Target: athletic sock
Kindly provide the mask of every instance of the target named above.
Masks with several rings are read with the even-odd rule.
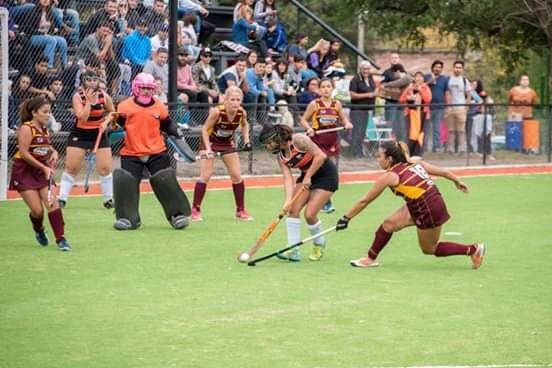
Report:
[[[373,260],[377,258],[379,254],[388,243],[392,236],[392,233],[389,233],[384,230],[383,225],[380,225],[375,234],[375,238],[374,239],[371,247],[368,252],[368,256]]]
[[[242,181],[236,184],[232,184],[232,188],[233,190],[237,211],[243,210],[244,208],[244,196],[245,188],[243,180]]]
[[[69,195],[71,191],[75,181],[75,178],[71,175],[65,172],[63,172],[61,179],[60,187],[60,191],[58,197],[58,199],[65,201],[67,201]]]
[[[30,212],[29,214],[29,218],[32,224],[34,232],[40,232],[44,231],[43,220],[43,216],[38,217],[34,217]]]
[[[59,242],[63,237],[64,239],[64,222],[62,212],[60,208],[58,208],[48,213],[48,215],[49,221],[54,233],[56,240],[56,242]]]
[[[301,222],[300,218],[295,218],[287,217],[286,220],[287,230],[288,244],[290,245],[295,244],[301,241]]]
[[[202,201],[205,195],[207,186],[207,183],[206,183],[202,181],[197,181],[195,184],[194,190],[193,203],[193,207],[199,209],[200,209]]]
[[[475,245],[466,245],[458,243],[450,242],[439,242],[436,247],[434,255],[437,257],[443,257],[455,255],[471,255],[475,253],[477,249]]]
[[[311,225],[308,224],[308,228],[311,235],[319,234],[322,230],[322,224],[320,220],[318,220],[315,224]],[[313,243],[318,246],[325,246],[325,238],[322,234],[321,236],[314,239],[313,238]]]
[[[100,176],[100,183],[105,203],[113,198],[113,177],[111,173],[105,176]]]

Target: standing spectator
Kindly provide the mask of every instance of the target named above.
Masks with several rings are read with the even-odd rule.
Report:
[[[431,66],[431,73],[425,75],[425,80],[431,90],[432,98],[430,110],[430,120],[429,124],[425,124],[424,133],[424,145],[425,149],[429,149],[430,135],[432,142],[432,152],[440,152],[441,148],[440,141],[440,124],[444,117],[446,97],[446,91],[449,77],[442,74],[444,63],[440,60],[435,60]]]
[[[254,10],[254,18],[256,22],[262,25],[266,26],[269,22],[273,21],[277,24],[278,22],[276,0],[258,0],[255,5]]]
[[[208,98],[209,96],[207,92],[202,90],[195,82],[192,75],[191,58],[187,50],[180,48],[177,55],[178,68],[177,71],[177,87],[178,91],[187,95],[190,103],[200,102],[201,103],[208,103]]]
[[[510,105],[508,110],[508,114],[520,114],[522,119],[531,119],[533,116],[533,105],[538,102],[537,94],[530,86],[529,75],[522,75],[520,78],[519,85],[512,88],[508,93],[508,101]]]
[[[303,32],[299,32],[296,36],[295,43],[288,46],[287,51],[287,60],[291,67],[295,61],[295,57],[299,56],[306,60],[308,55],[306,48],[309,40],[308,34]]]
[[[268,50],[269,54],[277,53],[279,54],[283,54],[288,44],[287,40],[287,36],[283,28],[280,23],[273,19],[271,19],[267,25],[267,32],[265,36],[265,40]]]
[[[163,24],[158,30],[157,34],[151,38],[150,38],[152,50],[152,55],[160,48],[164,48],[168,50],[169,46],[169,42],[168,37],[169,33],[169,28],[168,24]]]
[[[50,0],[39,0],[36,5],[25,15],[25,21],[21,25],[22,31],[30,37],[30,42],[33,47],[43,48],[42,52],[48,59],[48,68],[53,69],[55,66],[55,61],[56,53],[59,53],[61,60],[61,65],[64,69],[67,65],[67,43],[64,38],[56,34],[63,25],[62,23],[57,23],[53,13],[52,5]]]
[[[155,78],[160,78],[162,82],[163,87],[163,91],[166,95],[168,93],[169,75],[169,71],[167,62],[169,57],[167,48],[159,48],[156,53],[153,60],[148,60],[145,65],[143,71],[145,73],[150,74]]]
[[[121,70],[115,59],[115,54],[113,42],[114,40],[113,35],[116,27],[113,21],[107,19],[99,23],[95,33],[89,35],[82,41],[77,50],[76,57],[79,60],[95,60],[104,62],[106,64],[107,80],[108,88],[111,92],[111,94],[116,94],[119,88],[119,79],[121,75]]]
[[[399,100],[401,104],[408,104],[404,109],[404,113],[407,117],[408,127],[408,148],[412,156],[423,156],[424,126],[429,119],[430,111],[429,105],[431,101],[431,90],[424,82],[424,74],[420,71],[415,73],[414,81],[403,91]]]
[[[329,54],[330,44],[328,40],[320,39],[312,48],[308,50],[307,64],[310,69],[316,72],[319,78],[323,77],[325,71],[330,65]]]
[[[41,94],[50,99],[53,99],[53,97],[47,88],[49,84],[48,67],[48,60],[46,56],[42,56],[37,59],[34,66],[34,71],[30,72],[31,86],[29,89],[29,92],[34,95]]]
[[[399,109],[397,105],[400,94],[392,97],[388,96],[385,99],[385,108],[384,113],[386,122],[391,123],[393,132],[398,140],[402,141],[406,141],[406,135],[404,115],[400,113]],[[383,84],[395,81],[400,78],[400,73],[406,73],[405,69],[400,63],[400,56],[396,53],[392,53],[390,56],[390,67],[383,72],[383,76],[380,82]]]
[[[217,103],[219,98],[219,94],[216,79],[215,71],[214,67],[210,65],[210,63],[212,56],[212,51],[208,48],[203,48],[200,53],[200,60],[192,66],[192,72],[193,78],[196,83],[202,90],[208,93],[209,97],[209,103]]]
[[[224,94],[227,88],[231,86],[235,86],[239,87],[243,91],[247,91],[247,83],[245,80],[245,72],[247,68],[247,61],[244,56],[240,56],[236,61],[234,65],[224,70],[217,78],[217,85],[219,90],[221,94]]]
[[[447,104],[458,105],[448,107],[447,123],[449,134],[448,136],[447,147],[448,152],[451,153],[455,151],[455,143],[456,143],[460,154],[466,151],[466,142],[465,129],[467,114],[467,105],[471,90],[469,81],[464,76],[464,61],[455,61],[453,67],[453,74],[449,79],[446,92]]]
[[[470,137],[470,145],[475,153],[480,156],[485,152],[488,156],[489,159],[494,161],[495,159],[492,155],[491,138],[495,117],[495,109],[493,99],[483,90],[483,84],[481,80],[475,80],[476,86],[474,92],[480,97],[480,102],[474,105],[474,113],[472,119],[473,120]]]
[[[369,115],[374,109],[375,99],[377,96],[377,87],[371,73],[371,65],[368,61],[364,60],[359,64],[359,73],[350,81],[349,90],[352,104],[362,106],[353,107],[351,113],[351,119],[353,124],[352,139],[352,146],[353,156],[357,158],[364,158],[363,150],[363,146]]]
[[[152,8],[145,8],[147,9],[144,16],[148,23],[148,34],[150,37],[158,33],[158,32],[167,22],[166,5],[164,0],[155,0]]]
[[[141,19],[136,26],[136,30],[126,37],[123,42],[122,54],[122,58],[129,61],[132,71],[132,80],[139,73],[141,72],[143,67],[151,55],[151,42],[147,35],[147,31],[148,27],[145,19]]]

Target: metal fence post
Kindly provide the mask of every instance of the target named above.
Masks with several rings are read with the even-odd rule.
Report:
[[[548,143],[547,141],[548,147],[548,157],[547,159],[548,163],[552,162],[552,104],[549,104],[548,107]]]
[[[487,105],[486,100],[483,100],[483,124],[482,141],[483,149],[482,164],[486,166],[487,156],[487,148],[489,144],[490,146],[490,142],[488,142],[488,138],[490,138],[487,134]],[[473,130],[473,125],[472,128]]]

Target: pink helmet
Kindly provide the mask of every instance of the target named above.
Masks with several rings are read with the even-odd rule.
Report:
[[[150,74],[141,72],[143,73],[138,73],[132,83],[132,94],[136,97],[141,97],[139,89],[142,88],[147,88],[156,89],[157,87],[154,77]]]

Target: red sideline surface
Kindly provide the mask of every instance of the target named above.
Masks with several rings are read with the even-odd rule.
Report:
[[[548,174],[552,173],[552,165],[547,164],[543,165],[511,166],[460,168],[451,168],[452,172],[461,177],[486,176],[511,175],[538,174]],[[344,184],[351,183],[362,183],[374,181],[384,172],[381,171],[367,171],[362,172],[346,172],[340,173],[340,183]],[[283,185],[283,179],[281,175],[275,175],[271,176],[253,176],[244,178],[247,187],[263,188],[270,187],[278,187]],[[71,196],[95,195],[101,195],[101,189],[99,184],[91,184],[88,193],[85,193],[82,186],[75,186],[71,192]],[[227,178],[214,178],[209,181],[209,189],[231,189],[231,181]],[[195,180],[179,180],[181,187],[185,190],[193,190]],[[147,181],[143,181],[141,185],[141,192],[152,192],[151,187]],[[8,191],[8,199],[16,199],[20,198],[19,194],[15,191]]]

